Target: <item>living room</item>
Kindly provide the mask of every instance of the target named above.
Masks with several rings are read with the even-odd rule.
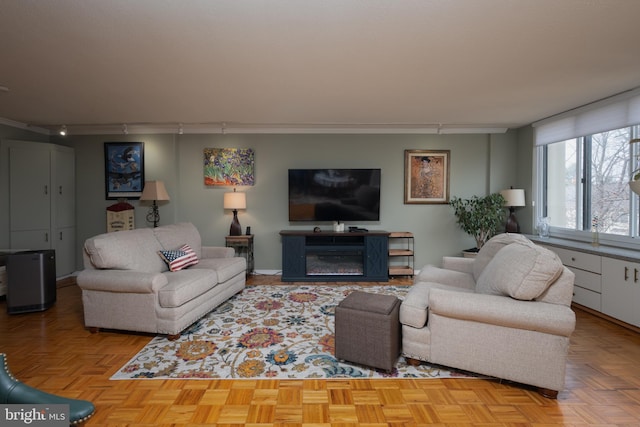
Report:
[[[514,186],[528,187],[526,174],[518,175],[519,153],[523,145],[525,156],[532,153],[531,141],[518,141],[518,130],[503,134],[487,135],[99,135],[71,135],[60,141],[75,148],[76,168],[77,248],[88,238],[106,231],[106,208],[118,200],[105,200],[104,142],[144,142],[145,180],[163,180],[171,201],[159,203],[160,225],[183,221],[194,222],[207,245],[223,245],[232,219],[231,211],[223,209],[223,194],[232,188],[204,186],[203,153],[204,148],[252,148],[255,152],[255,186],[238,186],[238,191],[246,192],[247,208],[237,213],[244,233],[248,225],[254,237],[255,269],[262,273],[273,274],[282,270],[280,232],[284,229],[312,230],[315,225],[326,231],[332,230],[332,222],[288,222],[288,169],[303,168],[381,168],[380,221],[349,222],[345,225],[390,231],[412,231],[415,235],[416,266],[437,262],[443,254],[452,255],[472,246],[474,241],[458,229],[452,209],[446,204],[404,204],[405,149],[441,150],[445,148],[451,152],[451,195],[465,198],[497,191]],[[135,227],[147,227],[146,217],[151,203],[129,200],[135,208]],[[2,238],[0,246],[9,247],[8,212],[4,208]],[[530,207],[517,211],[523,224],[528,223]],[[77,250],[77,269],[82,268],[82,252]]]
[[[135,95],[119,88],[122,81],[106,82],[108,73],[123,77],[119,67],[133,69],[105,52],[89,69],[76,73],[48,56],[57,49],[40,50],[39,63],[18,54],[20,47],[40,44],[31,40],[17,41],[15,26],[10,30],[12,63],[18,64],[7,79],[0,73],[0,141],[30,141],[72,147],[75,159],[75,270],[83,269],[82,244],[90,237],[106,232],[106,209],[116,201],[105,197],[105,142],[144,142],[145,180],[162,180],[171,200],[159,203],[160,225],[191,221],[198,228],[204,245],[224,245],[233,214],[222,206],[224,193],[233,188],[204,185],[203,151],[208,148],[251,148],[255,153],[255,186],[239,186],[237,190],[246,193],[247,207],[237,213],[244,233],[248,226],[255,237],[255,272],[268,278],[282,271],[281,229],[332,231],[332,222],[298,223],[289,221],[287,171],[294,168],[380,168],[381,178],[380,221],[346,222],[373,230],[409,231],[415,235],[415,265],[439,264],[444,255],[456,255],[475,244],[458,226],[451,205],[405,203],[405,150],[450,150],[449,195],[466,198],[511,188],[525,189],[526,204],[515,211],[523,234],[536,234],[535,130],[532,123],[639,87],[640,64],[629,25],[639,6],[621,1],[610,7],[571,3],[572,13],[544,4],[563,17],[560,25],[543,19],[550,14],[528,4],[545,24],[519,17],[527,14],[508,1],[501,4],[509,12],[510,25],[479,25],[476,17],[488,7],[462,1],[467,11],[445,25],[428,19],[428,10],[416,5],[420,13],[391,11],[408,29],[418,27],[413,15],[448,34],[449,57],[425,53],[437,46],[422,36],[400,56],[394,52],[401,43],[376,37],[387,5],[378,2],[373,21],[357,18],[349,6],[345,10],[332,3],[343,15],[317,8],[321,21],[356,22],[355,27],[344,33],[358,40],[358,50],[370,45],[362,31],[386,49],[389,60],[377,60],[377,51],[359,51],[347,46],[337,56],[327,56],[331,48],[321,48],[321,59],[334,64],[353,56],[358,59],[352,71],[320,66],[313,56],[263,70],[266,77],[251,81],[231,81],[235,72],[242,75],[269,62],[264,43],[253,40],[262,50],[250,51],[259,64],[213,48],[218,53],[213,66],[189,89],[181,83],[168,84],[168,77],[181,68],[197,69],[197,60],[165,74],[161,70],[166,58],[156,56],[147,70],[132,70],[133,87],[148,78],[151,87]],[[333,404],[339,403],[342,390],[358,390],[353,383],[208,382],[179,381],[130,386],[107,379],[147,342],[150,337],[136,334],[113,332],[91,335],[82,326],[81,298],[76,287],[60,288],[56,306],[42,315],[5,316],[1,350],[10,353],[14,373],[24,380],[55,393],[71,392],[72,397],[95,399],[103,413],[93,420],[97,425],[159,421],[183,424],[197,421],[187,416],[193,401],[210,406],[200,419],[213,419],[213,407],[237,404],[247,398],[239,390],[251,389],[252,399],[279,400],[277,422],[301,422],[313,419],[310,414],[287,418],[286,398],[312,400],[316,393],[331,388]],[[638,334],[580,311],[567,388],[580,390],[580,398],[566,391],[560,394],[560,404],[549,403],[525,388],[492,382],[490,386],[465,383],[463,379],[446,382],[420,382],[416,393],[426,393],[442,405],[430,420],[440,422],[596,422],[631,424],[632,415],[638,415],[638,372],[631,360],[637,354]],[[0,150],[0,248],[10,248],[9,179],[8,148]],[[35,38],[46,39],[47,30],[64,27],[82,14],[74,1],[54,12],[50,20],[35,19],[44,31]],[[36,84],[42,73],[25,73],[20,70],[48,68],[84,82],[46,90]],[[443,84],[448,69],[438,68],[439,82],[429,72],[430,67],[442,62],[476,72]],[[152,227],[146,219],[151,203],[132,199],[136,229]],[[405,82],[405,71],[393,72],[399,62],[413,65],[431,84],[428,91],[420,78]],[[572,28],[554,35],[564,41],[552,56],[542,53],[552,45],[540,29]],[[379,422],[426,422],[430,417],[405,414],[368,418]],[[384,391],[390,383],[364,386],[390,398],[380,405],[391,406],[399,393],[410,400],[412,394]],[[491,406],[492,418],[463,414],[465,397],[485,410]],[[571,64],[552,62],[585,43],[592,47]],[[129,22],[123,13],[102,5],[103,23]],[[490,37],[481,39],[483,49],[470,49],[469,40],[487,27],[495,28]],[[324,68],[303,83],[290,75],[306,68]],[[148,32],[175,50],[170,56],[187,49],[186,44],[177,47],[158,30]],[[258,34],[266,34],[257,12],[246,18],[247,26],[258,26]],[[579,408],[595,405],[611,396],[611,402],[600,414]],[[300,46],[273,52],[274,58],[294,58]],[[15,21],[25,25],[29,13],[12,4]],[[24,92],[17,74],[30,74],[28,80],[37,94]],[[573,19],[585,19],[593,32],[575,30]],[[397,65],[383,68],[370,82],[368,73],[386,61]],[[88,96],[70,96],[78,87],[95,88]],[[607,55],[610,66],[600,66],[589,56]],[[339,407],[331,418],[327,416],[316,418],[336,424],[341,421]],[[303,33],[310,49],[318,48],[314,34]],[[537,29],[533,38],[543,42],[529,45],[532,36],[515,28]],[[258,8],[266,18],[275,19],[277,9]],[[142,46],[123,56],[133,65]],[[233,424],[248,420],[230,415],[218,419]],[[614,360],[621,373],[612,376],[606,361]],[[236,33],[220,45],[246,41]],[[399,390],[416,386],[414,382],[394,382]],[[367,418],[350,416],[341,420],[353,424]],[[312,13],[304,13],[303,25],[312,25]],[[517,39],[507,46],[502,30]],[[210,70],[225,62],[220,75],[214,76]],[[90,23],[70,34],[89,33]],[[469,57],[462,66],[458,61],[463,50]],[[127,10],[143,22],[141,10]],[[132,412],[144,409],[146,417],[137,418]],[[276,21],[284,28],[296,19]],[[30,354],[20,361],[18,347]],[[78,68],[87,50],[76,55]],[[515,70],[505,71],[508,64],[521,63]],[[456,414],[447,415],[445,406],[455,407]],[[150,49],[153,43],[148,38],[141,44]],[[73,111],[73,99],[80,98],[79,107]],[[568,395],[580,402],[563,402]],[[198,53],[209,47],[197,44]],[[65,125],[68,135],[57,133]],[[621,348],[620,355],[606,349]],[[290,38],[286,31],[277,40]],[[60,22],[62,11],[70,14]],[[100,112],[100,103],[110,109]]]

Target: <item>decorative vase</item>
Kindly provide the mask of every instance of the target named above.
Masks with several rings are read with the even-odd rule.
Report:
[[[542,217],[537,220],[537,224],[536,229],[537,227],[539,237],[542,238],[549,238],[550,218],[551,217]]]

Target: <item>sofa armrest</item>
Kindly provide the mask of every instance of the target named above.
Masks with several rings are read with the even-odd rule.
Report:
[[[431,289],[429,293],[429,311],[445,317],[471,321],[510,328],[528,330],[569,337],[575,329],[575,313],[567,306],[534,301],[522,301],[503,296],[457,292],[441,289]]]
[[[129,293],[153,293],[165,286],[168,282],[166,275],[159,273],[149,273],[127,270],[82,270],[77,277],[77,283],[80,288],[84,290],[93,290],[110,292]]]
[[[442,258],[442,268],[470,274],[473,274],[473,269],[475,260],[474,258],[454,257],[446,256]]]
[[[206,246],[202,246],[202,258],[230,258],[235,256],[235,249],[231,247],[222,247]]]

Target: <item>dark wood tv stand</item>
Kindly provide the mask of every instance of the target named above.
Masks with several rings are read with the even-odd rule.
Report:
[[[389,233],[385,231],[350,232],[281,230],[280,234],[282,239],[282,281],[388,281],[388,239]]]

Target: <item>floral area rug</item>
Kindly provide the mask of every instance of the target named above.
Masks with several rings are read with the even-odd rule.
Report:
[[[111,378],[116,380],[145,378],[168,379],[208,379],[277,378],[281,379],[328,378],[430,378],[465,377],[469,374],[423,364],[417,367],[408,365],[401,356],[391,373],[337,360],[334,356],[334,311],[338,303],[354,290],[394,295],[402,299],[409,287],[397,286],[354,286],[307,285],[303,286],[249,286],[183,332],[179,339],[172,341],[162,336],[157,336]]]

